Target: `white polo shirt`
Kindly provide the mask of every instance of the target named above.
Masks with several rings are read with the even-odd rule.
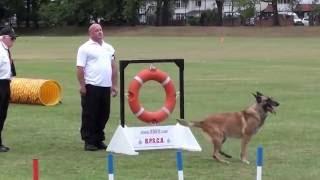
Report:
[[[112,85],[112,68],[111,63],[114,59],[114,55],[115,51],[113,47],[103,41],[102,45],[90,39],[85,43],[79,47],[77,57],[77,61],[76,65],[79,66],[84,67],[84,75],[85,83],[97,86],[104,87],[111,87]]]
[[[0,42],[0,79],[11,79],[11,66],[8,51],[8,47],[1,41]]]

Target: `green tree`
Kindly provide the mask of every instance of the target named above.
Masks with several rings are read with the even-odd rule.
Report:
[[[278,3],[277,0],[272,0],[273,14],[274,15],[273,18],[273,25],[275,26],[279,26],[280,24],[278,14],[278,7],[277,9],[278,5],[277,7]]]
[[[0,12],[2,8],[2,10],[0,20],[4,22],[9,22],[9,18],[16,14],[17,18],[17,25],[19,26],[20,23],[25,20],[26,14],[24,3],[24,1],[18,0],[1,0],[0,3]]]
[[[49,26],[63,25],[68,19],[72,19],[72,15],[75,14],[74,10],[76,6],[76,5],[67,0],[68,1],[50,1],[43,4],[41,6],[39,10],[39,13],[42,20]],[[78,17],[80,17],[83,15],[81,14],[77,14]]]
[[[161,18],[162,3],[162,0],[156,0],[156,20],[155,25],[158,26],[162,25]]]
[[[125,0],[124,2],[124,6],[123,15],[125,20],[131,25],[137,25],[135,24],[139,23],[139,9],[142,3],[142,0]]]
[[[169,22],[172,16],[173,8],[174,7],[173,5],[174,1],[170,0],[156,0],[156,20],[155,25],[158,26],[169,25]],[[151,2],[149,1],[147,0],[147,2]]]
[[[32,8],[32,11],[30,13],[30,18],[33,23],[33,25],[35,28],[39,28],[39,10],[41,3],[47,1],[45,0],[32,0],[31,4]]]
[[[223,24],[223,8],[224,0],[216,0],[216,2],[218,13],[218,19],[217,24],[218,26],[222,26]]]
[[[41,18],[45,20],[49,25],[62,25],[66,24],[71,25],[85,25],[89,23],[90,18],[92,18],[97,22],[99,18],[108,23],[120,24],[124,22],[124,18],[123,11],[124,4],[123,0],[94,0],[96,1],[88,0],[57,0],[53,1],[50,1],[46,3],[41,5],[40,10],[40,14]]]
[[[6,21],[6,20],[9,16],[10,12],[9,7],[7,5],[7,0],[2,0],[4,1],[0,1],[0,24],[1,26],[1,22]]]
[[[185,19],[183,20],[185,20],[185,24],[187,24],[187,7],[190,0],[182,0],[182,2],[184,6],[184,15]]]
[[[40,3],[46,0],[24,0],[26,1],[18,0],[2,0],[0,3],[0,20],[3,22],[9,22],[9,21],[14,15],[17,19],[16,18],[18,27],[23,21],[25,25],[25,27],[29,28],[31,26],[31,22],[33,22],[34,27],[38,27],[38,12]]]
[[[240,13],[242,20],[244,20],[248,18],[254,17],[256,13],[256,11],[255,6],[257,2],[258,4],[258,0],[235,0],[236,5],[238,8],[238,12]]]
[[[310,26],[314,26],[316,22],[315,21],[317,18],[318,22],[316,23],[319,23],[320,11],[320,6],[316,4],[320,1],[318,0],[313,0],[312,3],[313,8],[309,16],[309,22]]]

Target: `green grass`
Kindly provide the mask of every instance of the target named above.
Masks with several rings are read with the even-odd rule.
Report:
[[[185,180],[246,180],[255,178],[255,152],[258,145],[263,145],[265,153],[265,164],[263,171],[263,180],[294,180],[317,179],[320,175],[320,152],[319,135],[320,125],[318,121],[320,113],[319,109],[320,45],[320,38],[256,38],[226,37],[222,45],[218,37],[106,37],[117,50],[117,59],[142,59],[185,58],[185,115],[187,119],[199,119],[210,113],[226,111],[238,111],[253,102],[251,93],[258,90],[277,99],[281,104],[276,115],[269,116],[264,127],[252,140],[249,146],[249,159],[252,165],[246,165],[240,162],[239,157],[240,142],[236,140],[228,140],[224,147],[225,151],[233,155],[230,165],[218,163],[211,158],[212,146],[202,135],[198,128],[192,130],[203,150],[202,152],[183,152]],[[80,101],[75,73],[75,59],[78,46],[86,40],[86,36],[64,37],[21,36],[17,41],[13,50],[19,77],[51,79],[57,80],[63,87],[63,103],[53,107],[47,107],[32,105],[11,104],[3,135],[5,144],[13,149],[8,153],[0,153],[0,180],[23,180],[32,178],[32,158],[40,158],[40,180],[87,180],[106,179],[106,152],[85,152],[79,135],[80,119]],[[115,155],[115,179],[120,180],[173,180],[178,178],[175,166],[175,151],[171,150],[145,151],[138,156]],[[142,101],[149,109],[158,108],[162,103],[163,94],[157,83],[149,83],[143,89]],[[110,140],[119,122],[119,97],[112,100],[112,113],[106,129],[106,143]],[[126,84],[141,69],[150,65],[129,65],[126,74]],[[134,118],[126,104],[126,117],[128,126],[139,126],[144,125]],[[177,67],[170,65],[156,65],[167,72],[177,82]],[[164,124],[174,124],[179,111],[177,107],[174,113]],[[154,96],[155,92],[160,96]]]

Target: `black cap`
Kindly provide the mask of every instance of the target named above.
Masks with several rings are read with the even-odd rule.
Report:
[[[10,37],[14,37],[14,38],[18,37],[15,33],[13,28],[9,27],[5,27],[0,30],[0,35],[9,35]]]

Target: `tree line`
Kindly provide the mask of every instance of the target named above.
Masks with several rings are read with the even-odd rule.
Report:
[[[14,21],[18,27],[29,27],[39,28],[40,26],[56,26],[73,25],[82,26],[94,21],[96,22],[101,21],[106,24],[119,25],[135,25],[139,24],[139,9],[149,3],[153,3],[155,8],[154,13],[153,25],[162,26],[169,25],[173,15],[173,10],[175,6],[175,0],[0,0],[0,25],[6,22],[10,22]],[[245,7],[241,13],[245,16],[249,17],[254,15],[254,9],[255,3],[260,2],[260,0],[233,0],[231,2],[239,7]],[[215,0],[217,8],[213,10],[207,10],[214,12],[215,25],[222,26],[223,24],[223,7],[226,0]],[[275,10],[274,25],[279,25],[277,14],[277,0],[261,0],[262,1],[271,3]],[[196,0],[182,0],[184,5]],[[300,0],[292,0],[293,3]]]

